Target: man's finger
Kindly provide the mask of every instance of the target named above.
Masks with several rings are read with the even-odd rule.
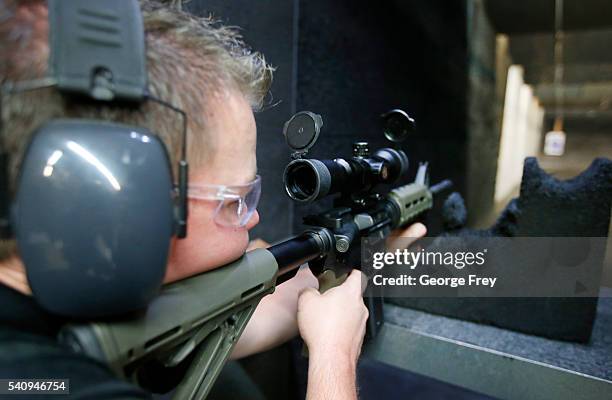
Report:
[[[392,252],[396,250],[402,250],[406,248],[419,238],[423,237],[427,232],[426,226],[421,223],[416,223],[411,225],[406,229],[400,232],[394,231],[392,237],[391,235],[387,241],[387,250]]]
[[[365,289],[365,285],[367,285],[367,280],[364,274],[360,270],[354,269],[349,275],[345,283],[349,288],[349,290],[360,297]]]
[[[421,223],[418,222],[411,225],[402,232],[401,231],[401,236],[415,238],[421,237],[425,235],[427,231],[427,229],[425,225]]]

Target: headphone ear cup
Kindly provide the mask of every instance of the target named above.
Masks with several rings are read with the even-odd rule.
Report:
[[[4,152],[0,152],[0,238],[5,239],[10,239],[12,235],[10,223],[10,193],[8,188],[10,187],[10,176],[9,172],[10,168],[10,159],[8,153]],[[0,135],[2,134],[0,128]]]
[[[22,163],[13,216],[19,253],[26,267],[27,276],[35,298],[43,307],[52,312],[73,317],[96,317],[124,313],[144,307],[158,292],[164,277],[174,225],[171,170],[167,151],[158,137],[139,127],[80,120],[55,120],[41,127],[34,135]]]

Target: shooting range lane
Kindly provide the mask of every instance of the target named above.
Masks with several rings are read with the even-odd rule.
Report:
[[[607,329],[612,322],[612,290],[606,288],[597,307],[597,316],[589,344],[579,344],[548,339],[475,323],[434,315],[385,303],[385,326],[377,338],[364,349],[365,356],[391,365],[496,397],[507,398],[536,399],[552,398],[559,399],[597,399],[606,398],[612,390],[612,338]],[[428,354],[425,360],[418,354]]]

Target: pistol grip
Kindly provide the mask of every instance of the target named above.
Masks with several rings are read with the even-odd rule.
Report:
[[[337,277],[333,270],[328,269],[317,276],[319,283],[319,292],[323,294],[328,290],[332,288],[340,285],[347,279],[348,275],[346,272]],[[308,348],[304,342],[302,349],[302,356],[308,359]]]
[[[320,274],[317,278],[319,282],[319,292],[323,294],[328,290],[334,287],[341,285],[348,277],[348,273],[344,273],[338,276],[336,274],[333,270],[327,269]]]

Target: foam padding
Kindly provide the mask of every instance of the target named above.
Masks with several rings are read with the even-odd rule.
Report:
[[[510,201],[493,226],[485,230],[457,229],[464,217],[460,199],[455,198],[447,200],[443,214],[447,228],[456,228],[445,234],[451,236],[502,236],[506,237],[521,236],[552,236],[607,237],[610,220],[610,211],[612,203],[612,161],[604,158],[595,159],[587,170],[574,178],[564,181],[558,180],[541,169],[535,158],[527,158],[524,163],[523,176],[519,197]],[[598,298],[394,298],[387,301],[403,306],[451,317],[472,321],[560,340],[588,342],[591,335],[595,318]]]

